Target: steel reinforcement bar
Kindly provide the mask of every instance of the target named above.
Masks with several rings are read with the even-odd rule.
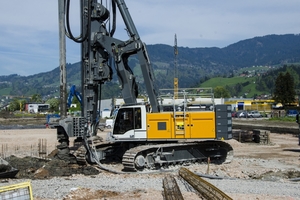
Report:
[[[187,169],[185,168],[180,168],[179,173],[180,176],[187,182],[196,190],[206,199],[215,200],[232,200],[232,198],[227,195],[219,189],[213,185],[201,178]]]
[[[170,176],[166,176],[163,180],[164,195],[164,199],[167,200],[184,200],[184,199],[180,190],[180,188],[179,188],[175,178],[174,177],[169,175]]]

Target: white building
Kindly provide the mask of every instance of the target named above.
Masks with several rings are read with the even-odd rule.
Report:
[[[48,104],[26,104],[26,110],[30,113],[35,113],[46,112],[50,109],[50,105]]]

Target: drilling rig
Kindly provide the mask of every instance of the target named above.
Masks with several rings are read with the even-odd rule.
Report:
[[[231,159],[233,149],[229,144],[219,139],[221,135],[225,138],[229,138],[231,134],[231,125],[228,119],[231,109],[230,105],[213,105],[213,91],[209,89],[212,102],[209,107],[200,106],[196,110],[188,107],[198,98],[194,96],[188,96],[194,92],[199,95],[208,95],[203,89],[196,88],[188,89],[177,89],[171,90],[167,93],[178,97],[184,97],[183,103],[175,108],[181,109],[166,110],[161,102],[163,101],[154,86],[154,75],[146,47],[140,37],[124,0],[111,0],[110,10],[96,0],[86,0],[80,1],[81,25],[81,33],[79,37],[73,36],[70,26],[69,19],[70,0],[65,0],[66,35],[75,42],[81,44],[81,67],[82,113],[80,117],[67,117],[60,120],[57,126],[57,136],[59,143],[57,157],[61,159],[82,163],[88,162],[97,164],[104,169],[103,162],[116,161],[122,162],[125,171],[142,171],[146,169],[155,170],[172,165],[207,161],[208,157],[213,162],[225,162]],[[120,107],[114,120],[114,126],[106,141],[100,140],[97,136],[97,129],[99,121],[99,103],[101,99],[101,86],[112,79],[113,71],[113,67],[117,73],[122,95],[125,104]],[[132,69],[129,65],[129,60],[133,57],[138,59],[147,93],[148,103],[137,104],[138,86]],[[125,41],[115,38],[117,9],[125,24],[128,37]],[[76,137],[73,147],[70,143],[70,137]],[[108,21],[112,21],[112,29],[108,29]],[[175,58],[177,53],[176,35],[175,37]],[[221,122],[225,129],[218,129]]]

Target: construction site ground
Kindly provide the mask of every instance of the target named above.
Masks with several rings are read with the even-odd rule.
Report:
[[[38,159],[38,157],[46,157],[55,149],[58,143],[56,139],[56,129],[43,128],[33,129],[27,129],[23,127],[20,129],[4,129],[0,130],[0,155],[9,160],[10,163],[21,169],[19,173],[15,179],[0,179],[0,186],[16,183],[25,180],[54,180],[58,177],[63,177],[64,180],[81,179],[90,178],[92,183],[94,179],[112,180],[119,179],[119,184],[115,185],[116,189],[124,187],[124,180],[142,176],[142,180],[154,178],[162,179],[168,174],[176,175],[178,169],[174,168],[175,171],[171,172],[138,175],[130,174],[112,174],[101,170],[93,166],[80,167],[73,164],[72,165],[49,160]],[[256,180],[263,180],[273,182],[290,182],[291,179],[296,179],[300,177],[300,148],[297,134],[287,133],[280,133],[270,132],[270,144],[260,144],[252,142],[241,143],[236,140],[228,140],[227,142],[231,144],[234,150],[234,158],[231,163],[218,165],[212,164],[198,164],[188,166],[184,166],[193,172],[205,175],[216,177],[230,178],[247,180],[251,181]],[[92,188],[87,185],[74,186],[62,199],[163,199],[163,190],[162,185],[158,185],[157,188],[139,189],[138,185],[143,183],[135,182],[136,186],[126,191],[120,189],[119,191],[102,188]],[[289,196],[283,191],[273,195],[267,192],[264,194],[259,194],[255,192],[250,187],[248,192],[240,193],[224,192],[234,199],[300,199],[300,182],[293,182],[299,189],[299,194],[298,198]],[[184,190],[183,195],[185,199],[195,199],[199,198],[194,191],[188,191]],[[35,189],[33,186],[33,194],[36,199],[51,199],[35,194]],[[122,169],[122,164],[112,164],[107,166],[117,169]],[[104,138],[110,130],[106,129],[103,132],[99,131],[98,135]],[[60,170],[64,168],[68,169],[66,171]],[[261,120],[261,123],[269,123]],[[26,166],[26,162],[31,163]]]

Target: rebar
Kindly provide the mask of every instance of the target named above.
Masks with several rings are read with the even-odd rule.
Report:
[[[184,199],[180,190],[180,188],[179,188],[175,178],[174,177],[169,175],[170,176],[166,176],[163,180],[164,195],[164,199],[167,200],[184,200]]]
[[[232,198],[230,197],[222,191],[210,183],[201,178],[187,169],[185,168],[181,168],[179,171],[179,175],[186,181],[206,199],[213,200],[232,200]]]

